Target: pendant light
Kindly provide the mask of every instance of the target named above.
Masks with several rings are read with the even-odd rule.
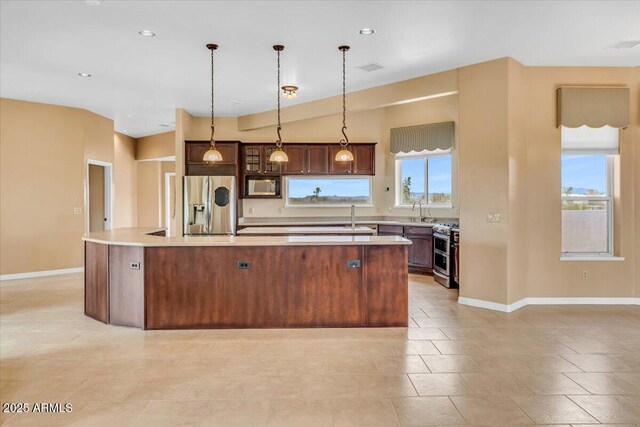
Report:
[[[211,52],[211,123],[211,127],[210,148],[204,153],[203,160],[206,162],[213,163],[218,162],[223,160],[222,155],[216,148],[215,143],[214,135],[215,129],[215,125],[214,82],[214,51],[218,48],[218,44],[207,44],[206,46]]]
[[[277,53],[277,84],[276,88],[277,94],[277,133],[276,148],[271,154],[269,160],[271,162],[288,162],[288,158],[287,154],[283,151],[282,146],[281,136],[280,103],[280,54],[284,49],[284,45],[274,45],[273,48]]]
[[[342,53],[342,67],[343,77],[342,81],[343,97],[342,96],[343,104],[343,120],[342,133],[345,139],[341,139],[340,142],[341,149],[337,153],[335,157],[335,161],[353,161],[354,157],[349,147],[349,142],[348,137],[346,133],[347,128],[346,123],[346,53],[351,47],[344,45],[338,48]]]

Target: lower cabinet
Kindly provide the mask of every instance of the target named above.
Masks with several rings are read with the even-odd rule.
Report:
[[[409,248],[408,260],[409,272],[419,274],[431,274],[433,271],[433,232],[431,227],[408,226],[392,225],[378,225],[378,235],[397,236],[402,236],[412,241],[412,244]]]
[[[429,227],[405,227],[405,237],[413,242],[409,250],[409,257],[408,261],[409,265],[409,271],[413,273],[423,274],[426,273],[432,273],[433,269],[433,242],[432,229]]]

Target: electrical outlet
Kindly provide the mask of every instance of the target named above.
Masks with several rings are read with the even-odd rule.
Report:
[[[129,265],[130,265],[130,269],[136,270],[140,270],[140,262],[130,262]]]
[[[460,209],[457,207],[455,208],[454,209],[454,213],[458,214],[460,213]]]
[[[249,269],[250,267],[250,262],[248,261],[238,261],[238,269]]]
[[[361,261],[359,260],[348,260],[347,264],[348,268],[360,268],[361,266]]]
[[[582,279],[584,280],[588,280],[588,270],[587,272],[586,270],[582,272]]]
[[[80,207],[74,207],[73,212],[74,215],[81,215],[82,213],[82,208]]]

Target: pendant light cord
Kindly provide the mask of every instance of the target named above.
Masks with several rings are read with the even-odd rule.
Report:
[[[282,145],[281,136],[281,127],[280,104],[280,50],[277,50],[277,132],[278,138],[276,142],[276,146],[280,149]]]
[[[215,105],[214,98],[215,100],[214,81],[215,70],[214,63],[214,50],[212,47],[211,52],[211,135],[210,140],[212,148],[215,148],[215,141],[214,137],[215,129]]]
[[[343,73],[342,85],[343,87],[343,94],[342,98],[343,104],[343,122],[342,133],[345,138],[340,140],[340,146],[346,147],[349,143],[348,137],[346,133],[347,128],[346,123],[346,51],[349,47],[343,46],[339,48],[342,51],[343,59],[342,69]]]

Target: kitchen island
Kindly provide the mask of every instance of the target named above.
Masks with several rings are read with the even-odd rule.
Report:
[[[85,314],[105,323],[149,329],[338,327],[365,327],[408,326],[408,282],[407,259],[410,241],[396,236],[341,235],[267,236],[160,236],[157,229],[129,228],[90,233],[84,236],[85,246]]]

